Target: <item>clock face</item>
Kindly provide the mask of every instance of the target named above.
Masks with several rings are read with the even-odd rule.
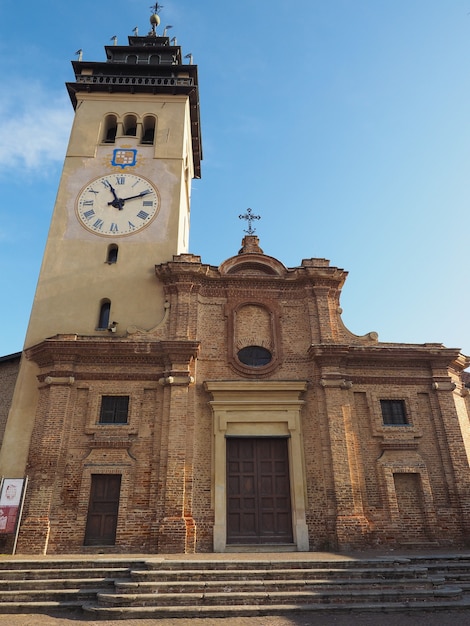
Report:
[[[98,235],[115,237],[132,235],[149,225],[156,216],[160,208],[160,196],[158,191],[146,178],[128,173],[113,173],[96,178],[84,187],[78,197],[76,205],[76,213],[81,225],[90,231]]]

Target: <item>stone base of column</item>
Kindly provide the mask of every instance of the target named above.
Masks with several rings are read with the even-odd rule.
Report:
[[[27,517],[21,524],[16,550],[16,554],[46,554],[48,545],[50,530],[50,521],[48,517]]]
[[[158,546],[159,553],[167,553],[171,554],[182,553],[194,553],[196,541],[196,526],[193,518],[173,517],[165,517],[159,529]]]
[[[369,545],[371,537],[371,530],[369,522],[363,515],[352,515],[350,516],[338,516],[336,520],[336,534],[339,548],[344,549],[351,549],[360,548]]]

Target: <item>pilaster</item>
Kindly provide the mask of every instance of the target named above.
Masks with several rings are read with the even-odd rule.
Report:
[[[465,538],[470,538],[470,486],[468,478],[470,470],[468,457],[465,453],[465,445],[460,426],[454,394],[459,394],[455,384],[451,379],[446,368],[436,362],[433,366],[432,372],[433,380],[432,386],[435,396],[446,436],[446,442],[452,462],[453,473],[461,511],[462,529]]]
[[[26,500],[26,508],[17,545],[17,553],[28,554],[47,553],[50,529],[50,513],[52,501],[57,487],[57,476],[60,475],[59,468],[71,390],[75,378],[69,376],[59,377],[47,376],[40,388],[39,399],[32,439],[32,443],[27,467],[34,468],[30,476],[30,488]]]
[[[369,529],[369,524],[364,513],[361,474],[359,464],[359,457],[351,413],[352,407],[348,391],[352,387],[352,383],[343,376],[337,366],[323,366],[322,371],[322,376],[320,384],[323,389],[330,443],[332,473],[334,484],[336,511],[336,538],[339,546],[344,548],[361,545],[365,542]]]
[[[167,458],[163,515],[158,532],[159,551],[170,553],[194,553],[196,549],[196,526],[192,513],[193,487],[193,451],[194,429],[194,380],[190,370],[190,363],[180,358],[178,362],[172,359],[171,368],[159,382],[163,385],[166,398],[164,403],[167,411],[167,440],[161,444],[167,446]]]

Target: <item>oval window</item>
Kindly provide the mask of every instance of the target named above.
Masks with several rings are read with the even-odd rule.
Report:
[[[260,346],[247,346],[239,351],[237,356],[238,356],[239,361],[245,365],[252,367],[261,367],[270,363],[272,359],[272,355],[267,349]]]

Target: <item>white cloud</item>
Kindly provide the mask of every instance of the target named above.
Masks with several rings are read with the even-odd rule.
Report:
[[[40,84],[14,82],[2,87],[2,100],[0,106],[0,155],[1,169],[4,175],[10,170],[22,168],[29,171],[40,170],[62,162],[65,153],[73,115],[73,108],[65,95],[48,93]]]

